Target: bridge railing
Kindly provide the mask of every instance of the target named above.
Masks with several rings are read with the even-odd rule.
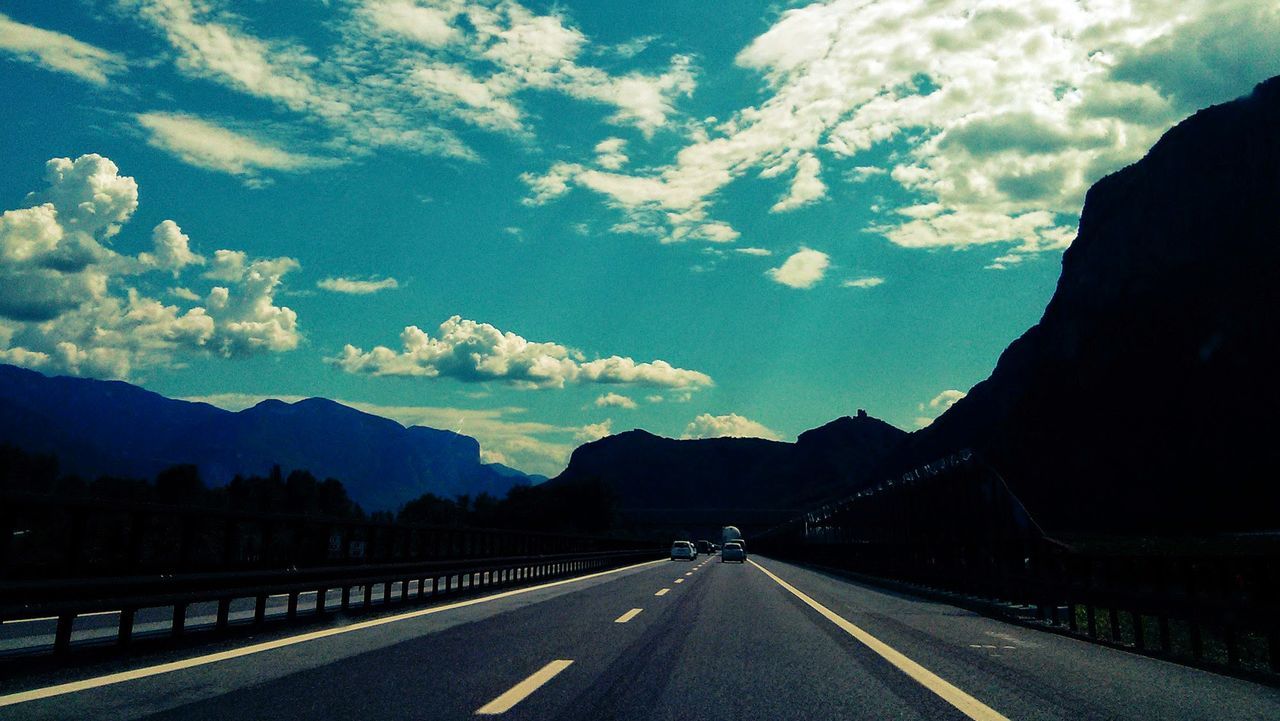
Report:
[[[1125,542],[1107,548],[1078,541],[1066,542],[1046,535],[996,471],[967,450],[825,505],[750,540],[757,551],[986,600],[1020,619],[1028,610],[1034,622],[1097,641],[1196,664],[1270,675],[1280,673],[1280,555],[1276,545],[1218,544],[1195,550],[1175,542],[1156,549]]]

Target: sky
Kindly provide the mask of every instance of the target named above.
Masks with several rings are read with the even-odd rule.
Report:
[[[239,409],[268,398],[328,397],[402,422],[455,430],[479,438],[485,460],[555,475],[578,444],[636,427],[672,437],[752,436],[785,439],[860,408],[908,430],[926,425],[990,372],[1003,348],[1041,317],[1092,182],[1140,158],[1166,129],[1201,107],[1235,98],[1280,70],[1280,6],[1268,0],[833,0],[822,4],[730,0],[542,3],[529,0],[0,0],[0,361],[56,374],[127,380],[163,394]]]

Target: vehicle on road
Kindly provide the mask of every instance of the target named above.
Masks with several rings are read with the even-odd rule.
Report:
[[[696,542],[696,549],[701,554],[710,554],[714,552],[711,542],[706,540],[700,540]]]
[[[675,541],[672,546],[670,556],[671,560],[687,560],[692,561],[696,556],[696,550],[693,544],[688,541]]]
[[[746,556],[746,550],[742,543],[736,541],[725,544],[721,552],[721,563],[735,561],[745,564]]]

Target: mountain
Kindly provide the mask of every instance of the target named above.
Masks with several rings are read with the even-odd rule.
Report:
[[[479,442],[465,435],[418,426],[408,427],[319,397],[290,404],[271,399],[236,413],[205,404],[174,400],[123,382],[47,376],[14,366],[0,365],[0,441],[29,451],[56,455],[65,471],[91,477],[104,474],[148,478],[167,467],[188,463],[198,466],[205,480],[218,486],[238,474],[267,474],[276,463],[286,470],[306,469],[318,477],[341,479],[351,498],[367,510],[392,510],[428,491],[443,497],[486,492],[501,497],[512,486],[530,483],[530,478],[513,469],[481,463]]]
[[[620,514],[631,521],[648,525],[711,526],[721,523],[766,524],[789,518],[801,509],[858,480],[905,437],[906,433],[860,411],[856,418],[842,418],[801,435],[795,444],[749,437],[679,440],[657,436],[642,430],[629,431],[588,443],[575,450],[566,470],[546,484],[551,488],[594,482],[602,483],[612,494]]]
[[[1280,215],[1280,80],[1273,77],[1245,98],[1201,111],[1169,131],[1140,162],[1102,179],[1088,192],[1077,237],[1065,254],[1059,284],[1039,323],[1006,348],[991,375],[928,427],[909,435],[859,414],[802,434],[794,445],[754,439],[672,440],[633,430],[577,449],[567,470],[549,484],[601,482],[612,491],[622,512],[651,521],[674,517],[691,524],[710,521],[719,509],[760,509],[762,523],[784,508],[804,508],[817,499],[839,495],[966,448],[975,450],[1001,474],[1042,526],[1052,531],[1152,533],[1280,529],[1280,449],[1275,418],[1280,398]]]
[[[1280,529],[1280,446],[1275,418],[1280,401],[1280,191],[1280,77],[1261,83],[1250,96],[1199,112],[1168,132],[1140,162],[1100,180],[1088,193],[1076,239],[1064,255],[1061,278],[1040,322],[1007,348],[990,377],[926,429],[915,434],[884,466],[899,469],[966,447],[975,448],[998,470],[1041,523],[1050,528],[1138,531]]]

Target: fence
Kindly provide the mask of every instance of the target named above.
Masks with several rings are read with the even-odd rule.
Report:
[[[1280,674],[1280,551],[1275,543],[1246,544],[1224,541],[1198,549],[1184,540],[1142,545],[1131,540],[1104,545],[1074,540],[1069,543],[1045,534],[997,472],[968,450],[826,505],[752,539],[756,551],[989,600],[1015,616],[1028,609],[1035,622],[1093,640],[1196,664],[1267,675]]]

